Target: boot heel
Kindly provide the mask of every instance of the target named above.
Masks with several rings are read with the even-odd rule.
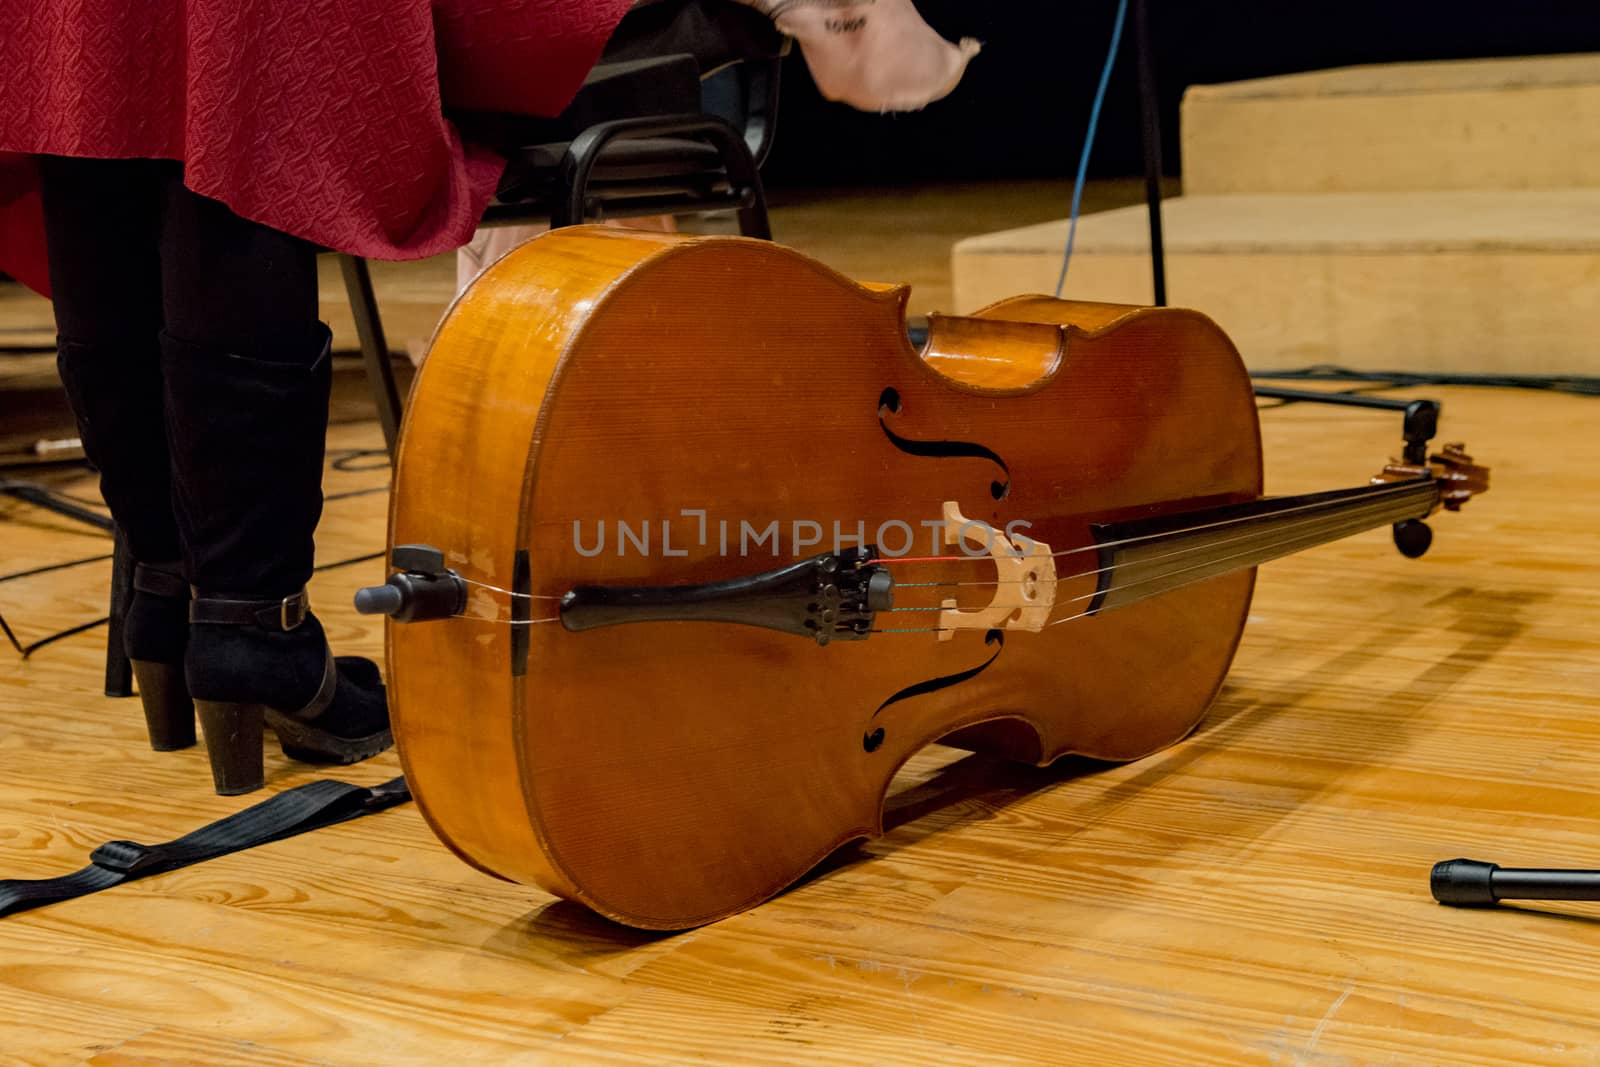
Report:
[[[145,716],[151,747],[156,751],[171,751],[193,746],[196,742],[194,706],[187,689],[182,663],[170,663],[142,660],[130,660]]]
[[[216,791],[218,795],[235,795],[251,792],[264,785],[263,732],[265,707],[259,704],[194,700],[205,738]]]

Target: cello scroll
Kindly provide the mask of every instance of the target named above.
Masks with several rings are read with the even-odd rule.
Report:
[[[1425,464],[1393,462],[1384,467],[1383,471],[1372,479],[1373,483],[1400,482],[1431,476],[1439,485],[1441,507],[1455,512],[1469,499],[1489,489],[1489,468],[1473,463],[1470,455],[1466,453],[1464,444],[1458,442],[1445,445],[1442,452],[1433,454]]]

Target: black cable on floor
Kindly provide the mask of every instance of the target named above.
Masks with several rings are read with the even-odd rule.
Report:
[[[93,509],[108,510],[107,506],[102,499],[81,496],[58,489],[43,487],[50,493],[53,498]]]
[[[1333,365],[1316,365],[1308,367],[1286,370],[1251,370],[1250,377],[1254,379],[1269,379],[1341,382],[1384,382],[1390,387],[1435,386],[1462,386],[1527,389],[1585,396],[1600,396],[1600,376],[1553,375],[1467,374],[1438,372],[1382,371],[1360,371]]]
[[[0,494],[10,495],[107,532],[114,531],[114,524],[110,517],[91,510],[45,486],[30,482],[6,480],[0,482]]]
[[[0,614],[0,631],[2,631],[12,646],[21,654],[22,658],[27,658],[28,652],[20,643],[4,618],[3,614]]]
[[[54,642],[108,623],[111,617],[107,616],[60,631],[25,646],[20,643],[2,615],[0,615],[0,628],[12,646],[19,652],[22,659],[26,659],[36,650]]]
[[[387,448],[371,448],[367,449],[349,448],[331,453],[331,465],[333,469],[343,472],[355,472],[382,469],[391,465]],[[381,462],[369,463],[360,463],[359,461],[372,456],[382,456]]]
[[[0,583],[44,573],[78,566],[89,563],[111,560],[113,556],[109,553],[65,562],[50,564],[0,576]]]

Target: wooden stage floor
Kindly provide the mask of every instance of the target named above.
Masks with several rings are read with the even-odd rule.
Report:
[[[439,846],[412,806],[0,921],[0,1064],[602,1064],[607,1063],[978,1064],[1143,1063],[1593,1063],[1600,1055],[1600,907],[1560,904],[1459,912],[1431,902],[1426,876],[1433,861],[1461,855],[1524,866],[1600,866],[1600,656],[1597,652],[1600,440],[1594,400],[1527,392],[1430,388],[1445,401],[1444,433],[1493,468],[1493,491],[1437,521],[1434,551],[1406,561],[1378,531],[1264,567],[1239,658],[1211,714],[1188,741],[1132,765],[1022,768],[934,747],[896,780],[887,835],[842,856],[828,871],[745,915],[675,937],[633,933],[538,892],[478,875]],[[106,839],[167,840],[260,799],[213,797],[202,751],[149,752],[135,702],[100,696],[103,627],[47,645],[25,660],[0,646],[0,877],[44,877],[75,870]],[[1271,493],[1360,484],[1398,448],[1393,414],[1295,404],[1262,411]],[[0,583],[0,611],[24,643],[102,615],[110,564],[102,560]],[[325,565],[382,551],[386,468],[328,471],[330,499],[318,544]],[[105,554],[108,541],[18,500],[0,496],[0,575]],[[378,559],[319,572],[312,593],[339,651],[381,656],[381,628],[349,608],[352,591],[385,575]],[[334,456],[381,445],[376,422],[362,418],[333,427]],[[268,749],[269,790],[318,776]],[[372,784],[399,773],[393,753],[336,776]],[[93,497],[93,480],[74,474],[56,487]]]

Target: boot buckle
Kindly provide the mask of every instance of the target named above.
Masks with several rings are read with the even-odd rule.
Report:
[[[197,589],[190,603],[189,617],[192,624],[255,624],[267,630],[293,631],[302,625],[310,614],[309,596],[305,588],[280,600],[240,600],[208,596]]]
[[[283,631],[287,632],[298,628],[305,620],[309,612],[309,595],[303,590],[293,595],[285,598],[280,602],[280,624]]]

